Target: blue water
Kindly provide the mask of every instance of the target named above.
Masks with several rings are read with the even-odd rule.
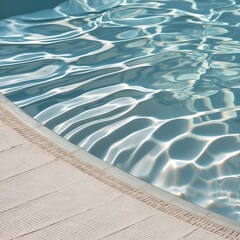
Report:
[[[0,91],[23,110],[43,124],[68,140],[103,160],[145,181],[168,191],[189,201],[240,222],[240,53],[239,0],[175,0],[100,0],[96,1],[78,0],[71,0],[63,3],[55,8],[0,20]]]

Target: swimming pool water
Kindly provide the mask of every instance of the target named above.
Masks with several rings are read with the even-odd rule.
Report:
[[[182,198],[240,222],[240,28],[239,24],[240,10],[240,0],[174,0],[101,0],[97,1],[77,0],[70,0],[59,5],[55,8],[0,20],[0,91],[28,114],[63,137],[103,160],[145,181],[177,195]]]

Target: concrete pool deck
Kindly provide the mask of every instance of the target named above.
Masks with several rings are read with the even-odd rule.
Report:
[[[240,224],[218,215],[207,210],[182,200],[175,196],[131,176],[102,161],[100,161],[84,151],[61,138],[32,119],[16,107],[0,94],[0,206],[0,239],[52,239],[104,239],[108,240],[113,239],[171,239],[200,240],[240,239]]]

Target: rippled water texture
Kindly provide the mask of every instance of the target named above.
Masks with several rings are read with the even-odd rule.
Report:
[[[74,1],[70,0],[53,9],[26,15],[18,16],[0,21],[0,90],[10,99],[31,116],[71,142],[85,149],[94,155],[143,180],[175,194],[194,203],[236,220],[240,222],[240,67],[240,1],[222,0],[181,0],[177,1],[161,0],[106,0],[90,1],[84,0]]]

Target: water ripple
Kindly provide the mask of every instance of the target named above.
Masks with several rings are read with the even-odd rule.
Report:
[[[177,1],[159,0],[103,0],[99,1],[77,0],[69,0],[52,9],[5,19],[0,21],[0,49],[0,91],[30,115],[55,132],[98,157],[146,181],[194,203],[236,220],[240,222],[240,123],[240,83],[239,0],[206,1],[190,0]]]

